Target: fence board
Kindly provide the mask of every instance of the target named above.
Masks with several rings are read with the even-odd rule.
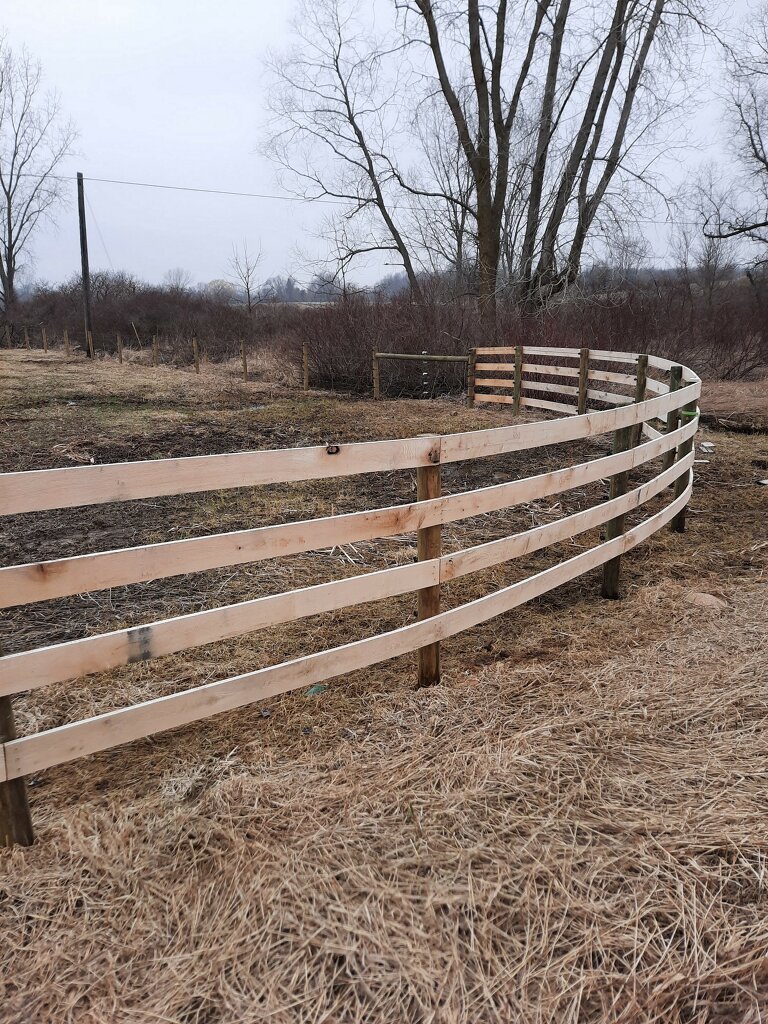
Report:
[[[664,435],[618,456],[608,456],[525,479],[426,501],[305,521],[85,555],[0,569],[0,608],[79,593],[304,552],[328,546],[403,534],[432,525],[455,521],[544,497],[640,465],[693,436],[696,428],[695,418],[673,433]],[[441,451],[450,439],[467,435],[445,435]],[[613,417],[633,410],[608,410]],[[682,390],[660,401],[686,394]],[[578,417],[585,421],[601,413]]]
[[[6,695],[152,658],[238,636],[283,622],[392,597],[487,568],[530,553],[593,528],[637,508],[661,492],[693,465],[694,452],[690,452],[683,460],[625,495],[543,526],[424,562],[401,566],[214,609],[192,613],[139,626],[41,648],[0,658],[0,695]]]
[[[430,464],[430,441],[422,437],[394,440],[201,456],[9,473],[0,475],[0,515],[11,514],[207,491],[413,468]]]
[[[0,696],[11,694],[208,644],[300,618],[396,596],[439,583],[439,560],[434,560],[395,567],[235,604],[193,613],[10,655],[0,658]]]
[[[634,405],[573,416],[565,420],[553,420],[524,424],[515,424],[479,431],[473,431],[444,436],[441,447],[441,463],[497,455],[604,434],[624,426],[629,426],[652,419],[665,417],[668,412],[698,398],[700,393],[700,382],[695,382],[678,391],[647,400],[641,405]],[[568,412],[573,412],[572,407],[567,407]],[[492,396],[499,399],[506,396]]]
[[[664,509],[622,535],[515,584],[438,615],[380,635],[284,663],[100,715],[5,743],[4,750],[8,778],[15,778],[190,723],[276,695],[339,676],[397,657],[429,643],[438,642],[508,611],[596,567],[639,544],[667,523],[686,503],[691,493],[690,472],[687,488]]]
[[[316,479],[432,465],[428,438],[410,438],[397,440],[215,455],[1,474],[0,479],[0,511],[2,515],[238,487]],[[604,417],[612,415],[612,410],[578,417],[585,422],[571,432],[572,424],[553,422],[518,425],[510,429],[521,432],[503,451],[541,446],[617,429],[617,424]],[[495,443],[488,444],[492,430],[446,435],[443,462],[479,456],[484,447],[502,453]],[[675,393],[646,401],[634,421],[663,417],[679,401],[681,405],[698,398],[700,387],[698,380]],[[501,400],[504,396],[483,396],[483,400]],[[470,455],[456,454],[465,449]]]
[[[602,525],[617,515],[627,513],[643,505],[663,491],[691,468],[693,464],[693,452],[651,480],[616,498],[547,524],[533,528],[525,532],[487,542],[443,557],[440,575],[441,582],[447,582],[455,578],[496,566],[515,558],[524,556]]]

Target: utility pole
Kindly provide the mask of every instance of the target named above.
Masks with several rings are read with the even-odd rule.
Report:
[[[85,340],[86,355],[91,358],[91,352],[88,339],[92,331],[90,289],[90,282],[85,212],[84,181],[82,172],[77,172],[77,184],[78,206],[82,283],[84,314]]]

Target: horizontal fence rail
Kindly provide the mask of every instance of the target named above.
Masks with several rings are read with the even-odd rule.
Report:
[[[521,346],[510,348],[479,348],[469,355],[471,401],[560,411],[560,418],[438,436],[1,474],[0,514],[11,515],[214,490],[403,470],[417,471],[417,500],[403,505],[0,568],[0,607],[9,607],[351,543],[414,533],[419,541],[417,562],[0,657],[0,751],[0,785],[8,788],[2,832],[8,842],[31,837],[31,825],[13,828],[25,813],[24,777],[31,773],[419,650],[419,684],[427,685],[439,679],[439,643],[603,565],[603,594],[616,597],[621,556],[667,524],[681,531],[691,490],[700,379],[691,371],[662,359],[617,352]],[[14,734],[11,698],[26,691],[217,642],[306,617],[411,593],[419,595],[419,621],[372,637],[25,736]],[[613,453],[534,476],[449,495],[440,493],[440,466],[604,435],[613,438]],[[598,504],[546,524],[444,555],[440,545],[441,526],[573,490],[603,480],[609,482],[610,496]],[[440,585],[535,552],[599,528],[605,532],[601,542],[535,575],[449,610],[440,611]],[[672,491],[664,507],[625,530],[625,516]],[[650,479],[629,487],[629,473],[659,460],[660,467]]]

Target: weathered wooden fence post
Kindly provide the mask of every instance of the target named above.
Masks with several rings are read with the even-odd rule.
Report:
[[[376,352],[372,352],[372,366],[373,388],[373,394],[374,400],[379,400],[381,396],[380,393],[380,363]]]
[[[30,342],[28,328],[24,326],[24,332],[23,330],[25,348],[28,350],[30,349]],[[9,345],[10,343],[10,339],[7,332],[8,330],[6,325],[6,340]]]
[[[246,350],[245,341],[244,338],[241,342],[241,354],[243,374],[243,378],[244,382],[248,383],[248,378],[247,355]]]
[[[68,331],[66,328],[64,331],[64,347],[65,355],[68,356],[70,355],[70,343],[69,338]]]
[[[589,365],[589,349],[582,347],[580,351],[578,391],[578,414],[583,416],[587,411],[587,400]]]
[[[194,336],[192,340],[193,354],[196,374],[200,374],[200,365],[199,348],[198,339]]]
[[[430,452],[431,465],[417,468],[417,502],[441,497],[441,439],[439,435],[432,436],[433,446]],[[419,648],[418,655],[418,686],[423,687],[440,683],[440,658],[439,641]],[[417,552],[419,562],[441,557],[441,524],[417,530]],[[420,621],[438,614],[440,610],[440,583],[418,591],[418,617]]]
[[[121,334],[118,333],[116,337],[117,347],[117,351],[119,365],[123,363],[123,346]]]
[[[637,362],[635,396],[634,400],[636,404],[645,402],[647,386],[647,379],[648,355],[639,355]],[[636,447],[641,438],[643,422],[635,424],[632,428],[632,436],[631,447]]]
[[[152,365],[157,367],[158,363],[158,340],[156,335],[152,337]]]
[[[34,837],[24,777],[0,782],[0,846],[10,847],[15,844],[28,846],[33,843]],[[11,700],[10,696],[1,696],[0,701],[0,743],[5,743],[16,738],[16,734]]]
[[[523,350],[523,346],[515,346],[515,365],[514,378],[513,401],[512,411],[513,415],[517,415],[520,409],[522,393],[522,380]]]
[[[467,388],[467,398],[469,406],[475,404],[475,391],[476,369],[477,354],[475,347],[470,351],[468,363]]]
[[[619,583],[621,564],[621,554],[603,564],[602,597],[614,599],[619,598]],[[614,432],[613,452],[617,453],[629,450],[637,444],[643,424],[639,424],[618,429]],[[634,402],[638,403],[644,400],[646,388],[648,355],[638,356],[636,384]],[[610,500],[626,493],[629,475],[629,471],[624,471],[613,476],[610,481]],[[626,515],[622,514],[609,521],[606,526],[606,542],[623,534]]]
[[[48,351],[48,346],[47,331],[45,327],[42,327],[41,329],[43,349],[46,354]]]
[[[688,423],[699,414],[697,403],[695,400],[683,407],[679,414],[683,425]],[[671,531],[678,533],[685,533],[686,513],[686,505],[671,520]],[[679,445],[677,449],[677,461],[681,460],[692,451],[694,444],[693,436]],[[687,484],[688,474],[684,474],[675,480],[674,497],[678,499],[683,493]]]
[[[682,366],[677,365],[670,368],[669,385],[669,391],[673,392],[678,390],[680,386],[682,375]],[[679,410],[675,409],[670,411],[667,415],[666,428],[667,433],[670,433],[677,429],[679,422]],[[663,454],[662,469],[665,470],[670,469],[675,460],[676,450],[673,448]]]
[[[309,345],[305,342],[302,347],[303,382],[303,387],[304,393],[308,393],[309,389]]]

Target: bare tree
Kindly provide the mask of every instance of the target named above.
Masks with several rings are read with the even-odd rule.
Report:
[[[62,161],[71,154],[77,133],[72,123],[63,116],[57,93],[43,91],[42,66],[23,48],[16,53],[0,37],[0,303],[6,312],[13,307],[16,291],[16,279],[24,258],[29,256],[31,239],[41,219],[52,214],[64,197],[64,182],[56,173]]]
[[[478,245],[480,305],[492,327],[503,244],[520,303],[536,307],[575,280],[590,231],[616,177],[628,166],[631,152],[647,141],[669,106],[649,71],[651,53],[660,38],[676,36],[682,22],[693,17],[693,7],[676,0],[619,0],[614,4],[580,10],[568,0],[544,0],[512,10],[505,0],[481,5],[478,0],[467,0],[465,14],[459,1],[401,0],[401,8],[418,16],[423,26],[423,39],[432,54],[436,82],[452,115],[457,136],[473,176]],[[662,61],[673,68],[673,54],[668,47]],[[512,229],[516,239],[504,238],[504,231]]]
[[[163,284],[169,291],[181,294],[189,292],[192,286],[192,276],[190,272],[184,268],[180,267],[175,267],[168,270],[163,277]]]
[[[260,244],[256,254],[249,252],[247,243],[244,239],[241,250],[238,246],[233,246],[232,255],[229,261],[230,277],[235,283],[244,295],[249,316],[253,313],[254,306],[261,300],[257,284],[256,272],[262,260],[262,252]]]
[[[653,189],[652,163],[662,150],[661,134],[678,100],[685,69],[684,29],[698,21],[694,0],[617,0],[613,4],[577,5],[570,0],[531,0],[512,6],[505,0],[392,0],[396,20],[373,36],[358,24],[370,8],[354,0],[318,0],[305,10],[300,45],[273,68],[281,87],[273,109],[278,119],[272,150],[307,198],[342,202],[347,260],[370,251],[395,250],[418,298],[420,270],[471,268],[488,337],[496,336],[496,297],[503,289],[525,308],[540,307],[575,281],[589,239],[630,217],[637,188]]]
[[[392,164],[385,151],[400,131],[396,81],[386,71],[385,62],[391,51],[368,35],[357,21],[355,0],[304,0],[295,23],[300,45],[270,62],[276,85],[270,100],[275,122],[267,150],[286,172],[284,183],[305,199],[339,200],[345,204],[345,262],[370,253],[396,252],[407,275],[414,297],[421,294],[414,257],[398,225],[392,190],[396,182]]]
[[[711,238],[744,238],[756,243],[764,250],[768,242],[768,4],[756,12],[750,12],[746,28],[738,44],[729,51],[727,64],[730,86],[730,99],[734,117],[734,145],[743,173],[732,189],[718,195],[711,183],[705,190],[707,210],[704,232]],[[749,197],[746,205],[742,199],[743,195]]]
[[[423,171],[414,170],[414,188],[395,170],[402,188],[408,193],[412,204],[408,235],[423,253],[422,260],[436,276],[447,272],[455,293],[463,292],[476,283],[477,274],[477,236],[472,212],[474,185],[472,175],[450,124],[450,115],[437,96],[431,96],[417,109],[413,122],[414,130],[424,157]]]

